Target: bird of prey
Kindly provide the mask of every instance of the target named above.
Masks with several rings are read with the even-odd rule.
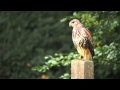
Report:
[[[70,27],[73,27],[72,34],[72,40],[75,47],[80,55],[80,58],[78,59],[83,60],[92,60],[94,55],[94,52],[93,41],[90,31],[84,27],[82,23],[77,19],[74,19],[70,21],[69,24]]]

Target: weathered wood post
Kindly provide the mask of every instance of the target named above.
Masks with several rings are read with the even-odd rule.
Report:
[[[94,79],[94,64],[92,60],[79,60],[75,59],[71,61],[71,79]]]

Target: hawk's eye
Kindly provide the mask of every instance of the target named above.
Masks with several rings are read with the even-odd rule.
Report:
[[[71,22],[74,23],[74,22],[75,21]]]

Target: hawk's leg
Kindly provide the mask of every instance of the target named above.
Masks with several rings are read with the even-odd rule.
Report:
[[[77,58],[79,60],[83,60],[83,56],[81,55]]]
[[[87,50],[86,48],[84,56],[84,60],[92,60],[92,57],[90,52],[88,48]]]
[[[81,60],[83,60],[84,52],[83,54],[84,50],[82,47],[77,47],[77,52],[78,50],[79,55],[78,59]]]
[[[91,54],[86,54],[84,58],[84,60],[92,60]]]

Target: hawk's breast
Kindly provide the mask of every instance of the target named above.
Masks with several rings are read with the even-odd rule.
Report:
[[[76,47],[80,47],[87,48],[88,44],[87,46],[87,36],[86,38],[84,34],[83,36],[84,32],[83,34],[81,30],[78,31],[78,30],[74,28],[72,32],[72,39],[75,46]]]

